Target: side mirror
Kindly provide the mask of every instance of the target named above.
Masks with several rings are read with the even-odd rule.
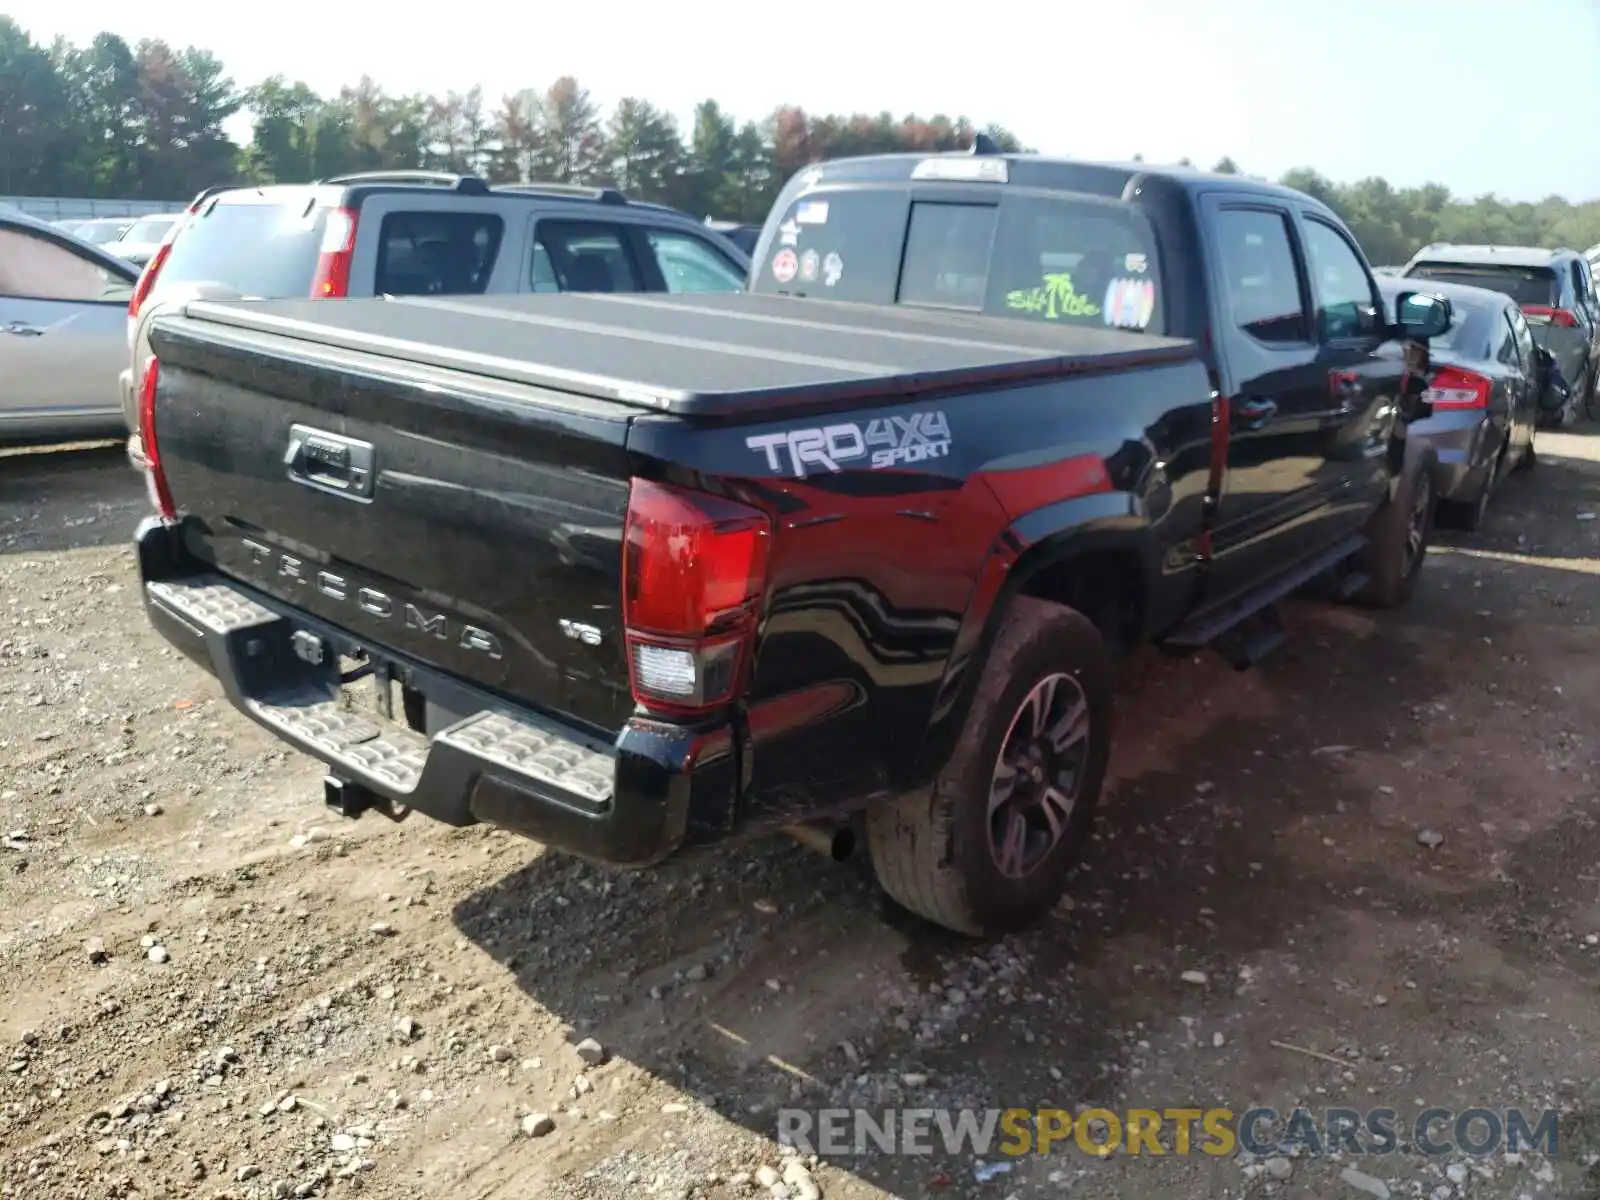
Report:
[[[1449,329],[1454,314],[1450,301],[1443,296],[1418,292],[1401,292],[1397,298],[1395,309],[1397,316],[1395,336],[1407,340],[1424,341],[1443,334]]]
[[[1564,411],[1571,397],[1571,390],[1552,352],[1542,346],[1534,346],[1535,383],[1539,390],[1538,408],[1547,413],[1558,413]]]

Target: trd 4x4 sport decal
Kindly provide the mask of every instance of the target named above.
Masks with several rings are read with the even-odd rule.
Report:
[[[877,470],[948,456],[952,439],[946,417],[940,410],[871,420],[865,424],[843,423],[746,437],[746,447],[765,456],[769,469],[805,479],[808,467],[838,473],[847,467],[862,466]]]

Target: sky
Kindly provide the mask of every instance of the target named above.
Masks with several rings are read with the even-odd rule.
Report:
[[[390,92],[462,90],[481,84],[488,101],[571,74],[606,107],[629,94],[651,100],[686,121],[695,103],[710,96],[739,118],[760,118],[786,102],[817,112],[945,113],[1001,123],[1040,152],[1090,158],[1212,163],[1227,154],[1250,174],[1276,176],[1292,166],[1311,166],[1339,182],[1377,174],[1400,186],[1439,181],[1459,195],[1535,200],[1555,192],[1574,200],[1600,199],[1600,0],[1055,0],[989,0],[916,6],[867,0],[808,0],[751,7],[611,0],[604,4],[433,6],[326,4],[277,10],[184,0],[144,6],[120,0],[7,0],[6,11],[42,42],[59,34],[83,45],[101,30],[211,49],[242,85],[279,72],[329,94],[366,71]]]

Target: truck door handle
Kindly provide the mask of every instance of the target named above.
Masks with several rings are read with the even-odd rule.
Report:
[[[14,321],[7,324],[3,327],[5,333],[16,336],[29,337],[36,337],[43,336],[46,331],[44,329]]]
[[[1275,417],[1278,407],[1275,401],[1262,397],[1251,397],[1243,400],[1235,410],[1239,419],[1238,426],[1245,430],[1254,430],[1262,428]]]

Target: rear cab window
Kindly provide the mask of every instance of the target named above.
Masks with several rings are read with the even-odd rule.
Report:
[[[973,312],[1028,321],[1161,332],[1165,326],[1155,238],[1142,211],[1117,199],[1071,193],[996,189],[985,196],[969,185],[943,189],[913,182],[886,185],[824,186],[794,195],[780,214],[751,278],[754,291],[868,303]]]

